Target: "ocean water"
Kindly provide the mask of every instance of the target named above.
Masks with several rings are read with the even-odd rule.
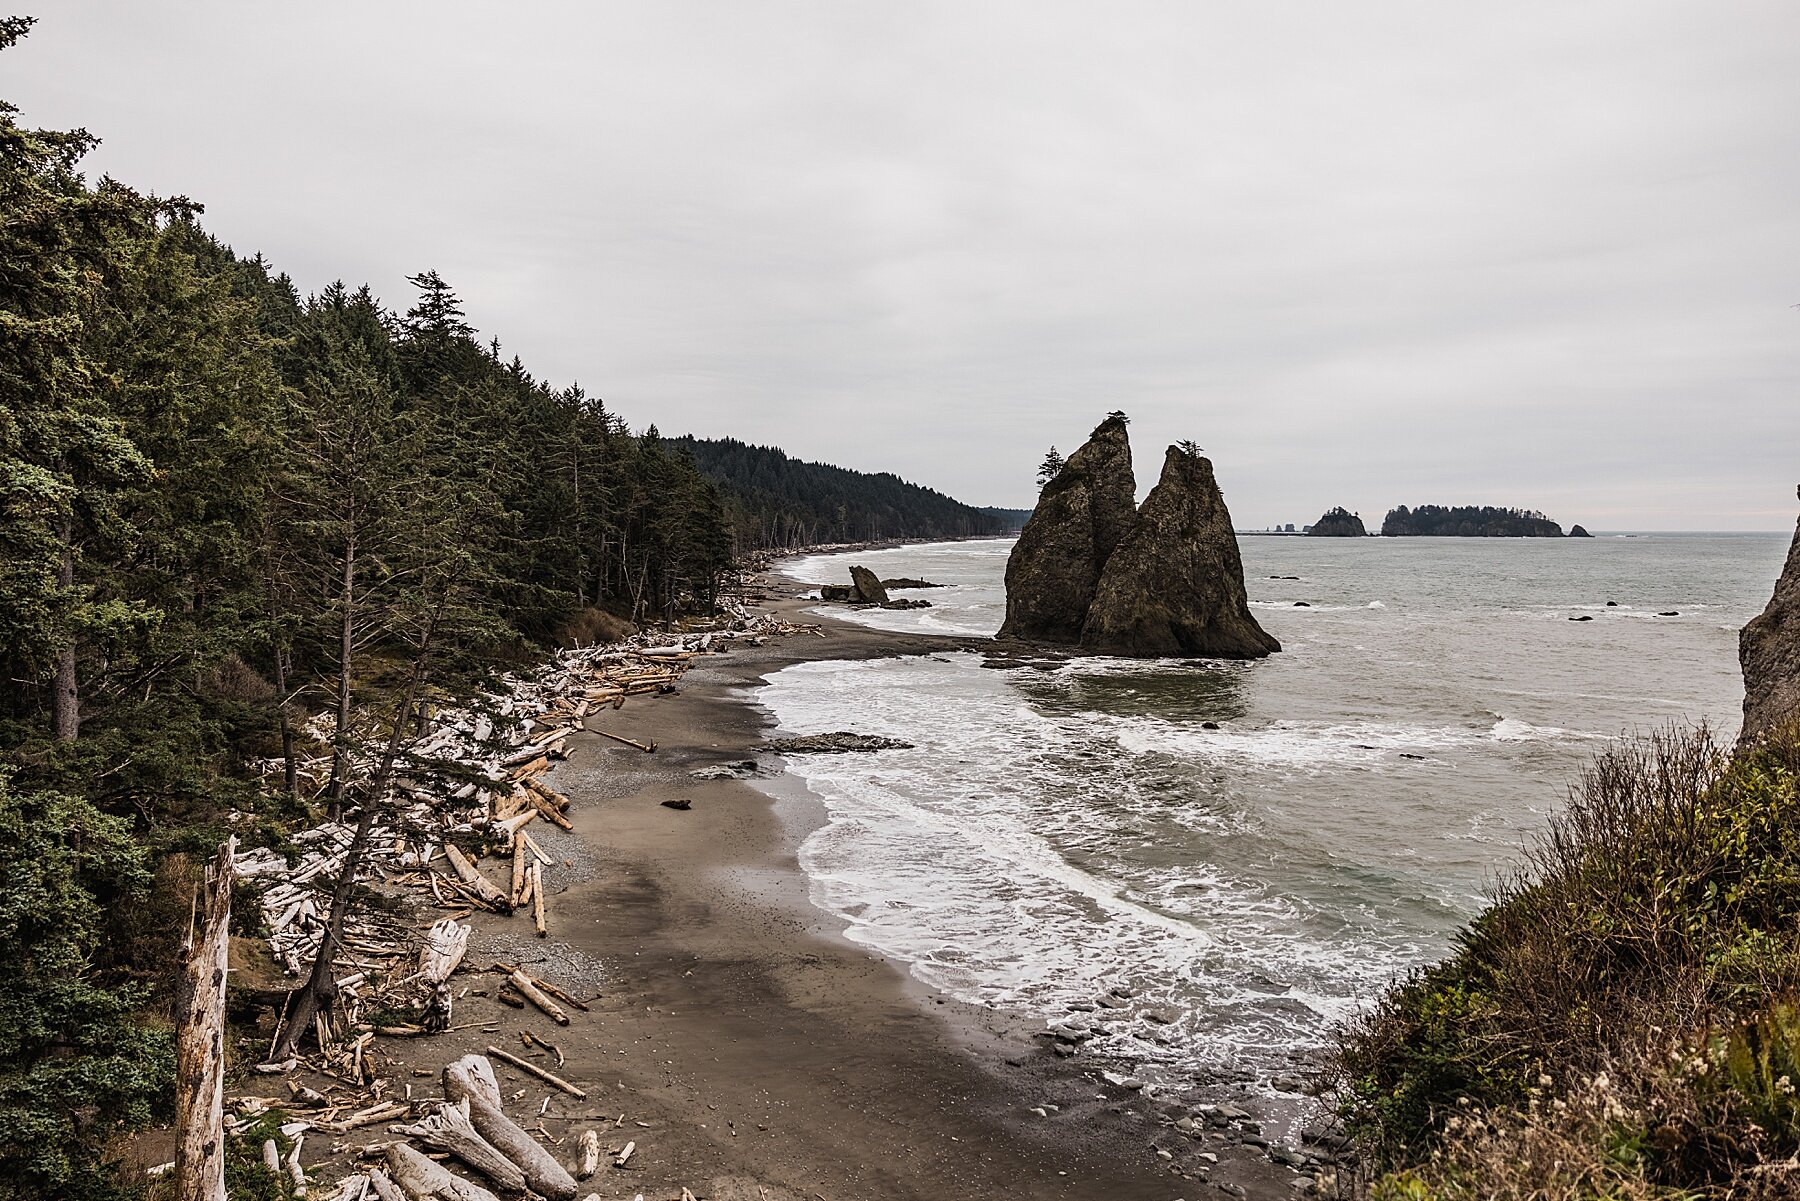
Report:
[[[974,652],[855,663],[807,662],[777,673],[757,696],[789,733],[850,729],[906,739],[916,750],[788,760],[830,815],[800,851],[815,902],[849,922],[849,936],[907,964],[917,977],[960,998],[1057,1021],[1116,988],[1132,993],[1120,1008],[1078,1015],[1105,1028],[1087,1050],[1155,1082],[1186,1086],[1228,1081],[1263,1088],[1303,1064],[1331,1029],[1406,970],[1444,955],[1598,748],[1628,733],[1701,720],[1734,735],[1742,697],[1735,634],[1767,601],[1788,544],[1783,535],[1648,534],[1563,540],[1241,538],[1252,608],[1285,650],[1258,663],[1080,658],[1016,667]],[[952,586],[918,593],[932,609],[849,612],[850,620],[902,630],[992,635],[1003,617],[1007,539],[802,558],[787,569],[807,582],[845,582],[850,562]]]

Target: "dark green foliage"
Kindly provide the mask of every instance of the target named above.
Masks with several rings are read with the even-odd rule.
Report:
[[[1411,509],[1403,505],[1390,510],[1384,519],[1381,536],[1532,537],[1564,537],[1561,526],[1537,511],[1490,506],[1455,506],[1426,505]]]
[[[702,473],[723,486],[740,545],[749,548],[788,548],[834,542],[867,541],[895,538],[948,538],[1000,534],[1017,527],[1010,517],[964,505],[941,493],[900,479],[891,473],[867,473],[793,459],[777,448],[752,445],[733,439],[704,440],[686,437],[669,441],[670,446],[689,450]]]
[[[144,852],[133,842],[128,822],[101,814],[85,800],[55,792],[20,790],[0,772],[0,977],[8,982],[0,991],[0,1198],[96,1198],[110,1196],[108,1166],[99,1150],[113,1131],[145,1122],[167,1097],[173,1069],[168,1035],[143,1023],[136,1014],[144,999],[142,987],[104,979],[93,962],[106,931],[107,913],[139,902],[150,882]]]
[[[1037,473],[1037,482],[1040,489],[1049,484],[1061,471],[1065,465],[1066,460],[1053,444],[1049,449]]]

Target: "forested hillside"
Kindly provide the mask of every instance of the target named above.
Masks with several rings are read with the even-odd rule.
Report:
[[[720,493],[682,450],[628,430],[595,397],[542,383],[470,327],[451,288],[427,270],[409,307],[395,312],[364,287],[334,286],[307,297],[258,257],[240,258],[199,225],[200,206],[79,174],[92,137],[22,128],[11,105],[0,107],[0,666],[8,683],[0,704],[0,1010],[0,1197],[111,1197],[106,1148],[112,1133],[167,1110],[172,1062],[165,1022],[167,974],[188,918],[190,855],[216,847],[234,810],[239,835],[275,839],[284,823],[346,808],[379,785],[347,766],[354,724],[397,747],[434,702],[464,694],[601,608],[643,620],[711,606],[732,542]],[[289,762],[285,789],[261,790],[250,782],[252,759],[281,759],[304,736],[337,750],[328,788],[303,797]],[[0,21],[0,50],[19,40],[30,21]]]
[[[690,452],[703,473],[724,487],[740,545],[749,548],[788,548],[834,542],[869,541],[892,538],[947,538],[1004,533],[1017,527],[1008,514],[973,508],[934,490],[910,483],[891,473],[867,473],[792,458],[778,448],[748,444],[735,439],[683,438],[670,440],[671,445]]]
[[[1564,533],[1559,524],[1538,511],[1490,506],[1454,506],[1424,505],[1411,509],[1403,505],[1390,510],[1383,521],[1381,536],[1532,537],[1563,537]]]

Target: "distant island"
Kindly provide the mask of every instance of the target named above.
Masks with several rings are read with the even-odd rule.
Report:
[[[1565,536],[1560,525],[1538,511],[1490,506],[1450,506],[1426,505],[1411,509],[1403,505],[1388,511],[1380,533],[1385,537],[1424,536],[1462,537],[1512,537],[1557,538]]]
[[[1367,535],[1367,531],[1359,515],[1338,506],[1328,511],[1306,530],[1307,536],[1346,537],[1362,537]]]

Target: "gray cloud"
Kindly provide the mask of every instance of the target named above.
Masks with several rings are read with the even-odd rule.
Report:
[[[472,320],[557,383],[578,379],[636,423],[776,443],[801,456],[898,472],[978,503],[1029,504],[1036,462],[1051,441],[1068,451],[1108,408],[1133,413],[1141,478],[1154,472],[1162,443],[1191,435],[1212,453],[1240,524],[1306,521],[1336,502],[1373,514],[1402,501],[1521,503],[1600,528],[1785,528],[1800,467],[1800,145],[1789,129],[1800,104],[1800,10],[1789,4],[1520,3],[1487,11],[1439,3],[1011,4],[165,4],[61,0],[5,62],[4,93],[37,125],[85,125],[106,139],[95,168],[207,203],[211,228],[244,252],[261,250],[310,290],[341,276],[405,305],[404,274],[435,266],[465,294]]]

